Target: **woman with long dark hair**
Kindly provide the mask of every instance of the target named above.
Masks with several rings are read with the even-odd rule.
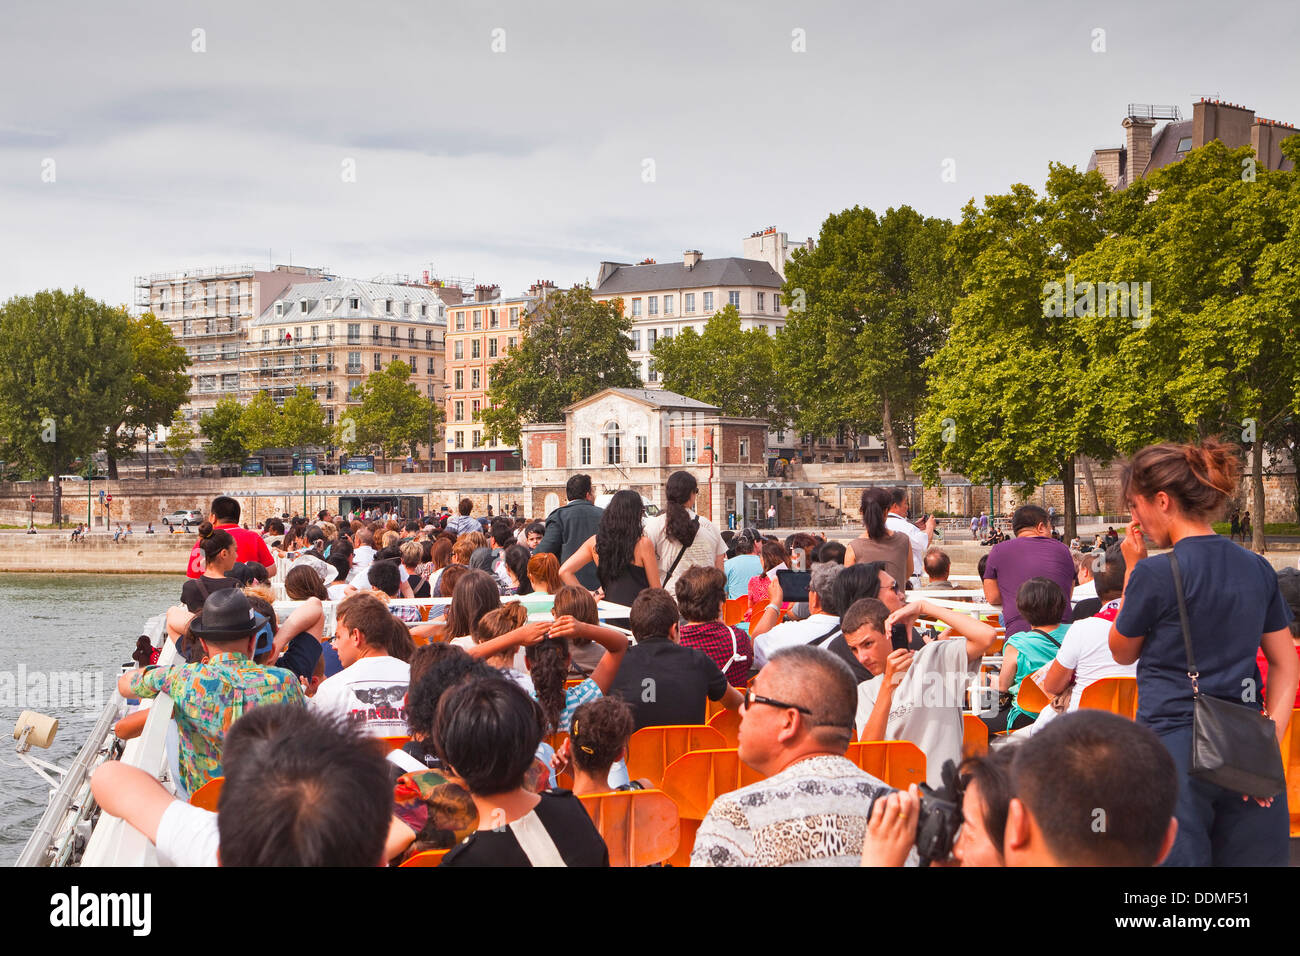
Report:
[[[605,600],[628,607],[645,587],[659,587],[659,575],[654,546],[644,532],[644,505],[639,493],[628,490],[616,492],[602,513],[597,533],[588,539],[561,567],[559,573],[562,583],[578,587],[577,571],[594,561],[597,567],[597,575]]]
[[[1177,835],[1166,866],[1288,865],[1289,819],[1286,788],[1268,800],[1254,800],[1190,773],[1195,693],[1263,713],[1273,721],[1279,746],[1284,741],[1300,676],[1300,666],[1290,636],[1291,613],[1280,592],[1276,573],[1267,560],[1216,534],[1210,524],[1239,490],[1240,470],[1236,447],[1210,440],[1198,445],[1161,444],[1140,450],[1123,472],[1123,492],[1133,516],[1121,545],[1126,562],[1125,588],[1109,634],[1109,648],[1117,664],[1138,663],[1138,722],[1154,730],[1172,755],[1180,780],[1176,807]],[[1256,654],[1261,648],[1269,665],[1265,700],[1260,701]],[[1148,557],[1143,535],[1170,552]],[[1179,604],[1180,580],[1189,634],[1185,640]],[[1195,669],[1190,666],[1186,643],[1190,642]]]
[[[913,575],[913,560],[910,541],[906,534],[889,530],[886,525],[886,517],[892,502],[891,492],[887,488],[870,487],[863,490],[861,498],[861,508],[863,515],[864,533],[851,541],[845,556],[845,566],[874,561],[884,562],[890,575],[898,582],[907,582]]]
[[[512,594],[525,595],[532,593],[532,587],[528,575],[528,568],[530,553],[527,548],[521,545],[516,544],[508,546],[504,551],[502,557],[503,564],[511,586],[502,588],[500,592],[504,595]]]
[[[646,523],[645,532],[653,544],[659,567],[663,569],[664,588],[673,594],[676,582],[687,569],[694,566],[713,566],[724,571],[727,547],[715,525],[694,511],[699,491],[697,479],[690,472],[678,471],[669,476],[665,489],[666,506],[663,512]]]

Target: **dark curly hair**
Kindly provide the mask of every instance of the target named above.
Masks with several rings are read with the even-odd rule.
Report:
[[[446,644],[455,652],[446,654],[433,661],[416,683],[412,684],[408,693],[406,707],[407,723],[413,737],[420,739],[427,753],[432,756],[437,756],[432,741],[438,705],[443,694],[452,687],[467,679],[499,678],[501,673],[484,662],[471,657],[460,648]]]
[[[603,776],[607,774],[611,765],[619,759],[636,727],[630,706],[619,697],[602,697],[583,704],[577,708],[572,716],[570,742],[574,763],[586,773]]]
[[[696,530],[695,521],[684,506],[698,490],[697,479],[687,471],[677,471],[670,476],[666,484],[665,531],[668,537],[680,544],[693,540]]]
[[[597,560],[597,573],[600,583],[605,587],[622,576],[633,561],[634,550],[643,533],[644,525],[644,507],[640,494],[630,490],[623,490],[614,494],[602,514],[596,535],[595,548]]]
[[[566,703],[565,681],[568,675],[571,654],[567,639],[548,636],[538,643],[527,646],[525,650],[526,659],[538,702],[545,718],[544,734],[548,734],[565,729],[561,725],[561,716]]]

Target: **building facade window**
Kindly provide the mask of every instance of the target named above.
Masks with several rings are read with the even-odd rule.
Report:
[[[463,340],[457,340],[454,344],[454,358],[461,361],[464,357],[464,344]]]
[[[455,315],[454,326],[455,324],[455,331],[465,331],[465,317],[464,312],[457,312]]]
[[[636,464],[648,464],[648,440],[646,436],[639,434],[636,438]]]
[[[657,329],[652,328],[647,330],[647,351],[653,350],[657,342]]]
[[[517,346],[517,337],[512,336],[508,338],[508,342],[507,346],[509,351],[513,351]]]
[[[488,309],[488,316],[489,321],[488,328],[490,329],[497,329],[499,326],[498,313],[498,309]]]
[[[659,300],[658,296],[649,296],[647,300],[647,314],[653,316],[658,315],[659,311],[658,306]]]
[[[631,333],[631,347],[632,351],[641,351],[641,334],[639,329],[634,329]]]
[[[453,377],[454,382],[453,387],[457,390],[463,390],[464,386],[464,375],[463,370],[454,370]]]
[[[683,459],[685,464],[694,464],[698,462],[697,441],[694,437],[683,439]]]
[[[471,358],[477,359],[481,357],[481,342],[478,338],[471,340]]]
[[[621,438],[618,423],[610,423],[605,430],[605,465],[616,465],[621,464]]]
[[[509,311],[509,325],[512,329],[518,327],[519,319],[519,307],[512,307]]]
[[[435,375],[435,368],[434,359],[431,355],[427,359],[427,375]]]
[[[464,422],[464,400],[458,400],[453,403],[453,421],[458,422]]]
[[[740,291],[730,291],[728,294],[728,304],[737,308],[740,307]]]
[[[373,353],[373,370],[381,370],[382,366],[382,358],[381,353]]]
[[[472,324],[471,326],[473,330],[481,330],[482,326],[482,310],[473,310],[472,315]]]
[[[684,294],[684,312],[687,314],[693,314],[695,311],[695,293]]]
[[[473,400],[471,404],[472,418],[473,421],[479,421],[481,410],[481,400]]]
[[[641,298],[633,298],[631,301],[631,315],[638,318],[641,314]]]
[[[496,357],[498,354],[498,339],[494,337],[488,340],[488,357]]]
[[[756,311],[760,312],[765,311],[765,293],[761,291],[756,293]]]
[[[478,389],[481,387],[480,380],[480,369],[471,369],[471,389]]]
[[[358,323],[349,323],[347,326],[347,339],[349,344],[355,344],[360,342],[361,334],[360,330],[362,326]]]
[[[579,461],[580,465],[587,466],[591,465],[591,440],[589,437],[579,438]]]
[[[674,310],[674,297],[671,295],[665,295],[663,300],[664,306],[663,311],[665,315],[672,315]]]
[[[713,309],[713,302],[714,294],[711,292],[706,292],[702,294],[703,299],[703,303],[702,307],[704,312],[711,312]]]
[[[774,314],[780,314],[781,304],[781,297],[780,293],[773,293],[772,300]]]

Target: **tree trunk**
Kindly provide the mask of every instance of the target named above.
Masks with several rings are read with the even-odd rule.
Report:
[[[117,480],[119,479],[115,450],[111,445],[106,449],[107,469],[107,476],[109,480]],[[91,473],[93,474],[93,465]]]
[[[1062,537],[1067,544],[1077,535],[1077,520],[1075,496],[1075,461],[1072,456],[1065,459],[1062,470],[1064,527]]]
[[[52,507],[52,523],[57,525],[61,523],[61,482],[57,476],[53,484]]]
[[[886,395],[883,399],[882,418],[882,430],[888,456],[893,464],[895,479],[901,481],[905,479],[905,471],[893,427],[891,408],[889,399]]]
[[[1263,441],[1257,438],[1251,448],[1252,468],[1251,482],[1252,500],[1252,550],[1262,554],[1266,549],[1264,532],[1265,518],[1265,500],[1263,476]]]
[[[1087,491],[1092,499],[1094,512],[1099,515],[1103,513],[1090,460],[1087,456],[1080,456],[1078,460]]]

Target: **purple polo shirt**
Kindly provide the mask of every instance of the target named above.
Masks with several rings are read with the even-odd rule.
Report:
[[[1064,543],[1048,537],[1026,536],[1011,539],[995,545],[990,551],[984,577],[998,582],[1001,597],[1007,637],[1019,632],[1029,630],[1031,626],[1020,616],[1015,600],[1019,587],[1032,577],[1045,577],[1060,585],[1066,599],[1061,621],[1069,621],[1071,614],[1070,596],[1074,585],[1074,565],[1069,549]]]

